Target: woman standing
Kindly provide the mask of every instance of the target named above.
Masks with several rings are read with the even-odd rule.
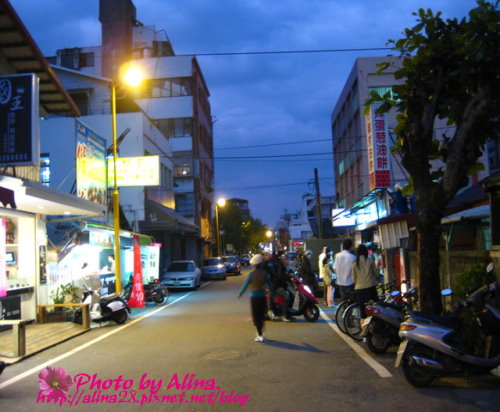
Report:
[[[325,256],[322,263],[324,268],[324,277],[323,277],[325,285],[326,303],[329,308],[334,308],[334,297],[335,289],[333,263],[334,263],[331,249],[327,248]]]
[[[366,303],[371,300],[376,301],[378,300],[378,296],[376,288],[377,283],[378,273],[374,263],[371,259],[368,258],[368,249],[364,244],[360,244],[357,248],[356,253],[356,260],[352,265],[352,274],[355,285],[355,296],[357,303]]]
[[[250,265],[255,266],[255,268],[247,277],[238,295],[238,300],[250,285],[251,291],[250,299],[252,318],[257,331],[257,336],[255,339],[256,342],[263,342],[265,338],[263,333],[264,327],[265,316],[267,309],[266,292],[264,287],[267,286],[271,292],[271,296],[274,295],[270,277],[268,272],[263,267],[265,264],[263,256],[260,254],[255,254],[250,261]]]

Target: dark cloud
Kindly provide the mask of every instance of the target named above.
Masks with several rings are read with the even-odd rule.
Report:
[[[316,159],[331,157],[331,142],[311,142],[330,138],[330,115],[356,57],[362,57],[388,54],[384,51],[372,52],[357,52],[222,56],[202,56],[198,58],[211,93],[212,112],[217,120],[214,126],[215,148],[235,148],[216,151],[216,156],[255,156],[248,160],[216,160],[216,195],[249,199],[253,215],[272,225],[285,208],[293,212],[300,207],[302,194],[312,191],[309,181],[313,178],[315,166],[319,171],[322,195],[334,195],[332,162]],[[155,25],[158,30],[164,29],[178,54],[220,52],[271,51],[384,47],[388,39],[401,38],[404,28],[416,25],[416,17],[411,15],[421,7],[443,12],[444,17],[462,17],[476,4],[474,0],[372,0],[152,0],[135,0],[138,19],[146,25]],[[10,0],[45,55],[53,55],[58,48],[95,45],[100,43],[100,24],[98,20],[98,0]],[[326,156],[309,156],[307,162],[291,159],[262,159],[263,155],[324,152]],[[278,142],[280,146],[261,146]],[[307,142],[300,144],[286,144],[295,141]],[[237,146],[254,146],[236,150]],[[281,186],[298,182],[302,185]]]

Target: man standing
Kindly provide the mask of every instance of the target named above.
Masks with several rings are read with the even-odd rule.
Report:
[[[340,295],[343,299],[350,293],[354,291],[354,281],[352,277],[352,265],[356,258],[350,251],[353,245],[352,240],[350,239],[345,239],[343,242],[343,250],[335,255],[334,262],[334,270],[337,276],[337,283],[339,287]]]
[[[325,299],[325,304],[327,304],[326,293],[326,289],[327,289],[325,281],[325,267],[323,262],[326,256],[327,248],[328,247],[324,246],[321,253],[319,254],[318,259],[318,264],[319,276],[321,280],[325,284],[324,288],[323,295]]]

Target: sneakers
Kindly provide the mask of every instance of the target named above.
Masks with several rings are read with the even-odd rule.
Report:
[[[290,322],[295,320],[295,317],[291,316],[287,316],[289,317],[286,317],[282,320],[285,322]]]
[[[255,338],[255,342],[264,342],[264,338],[265,339],[263,335],[260,335]]]

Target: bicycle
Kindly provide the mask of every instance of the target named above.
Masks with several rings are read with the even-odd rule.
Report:
[[[343,316],[346,309],[355,302],[354,294],[353,292],[346,296],[343,300],[338,306],[335,315],[335,319],[336,323],[339,328],[343,333],[347,334],[347,331],[344,326],[343,320]]]

